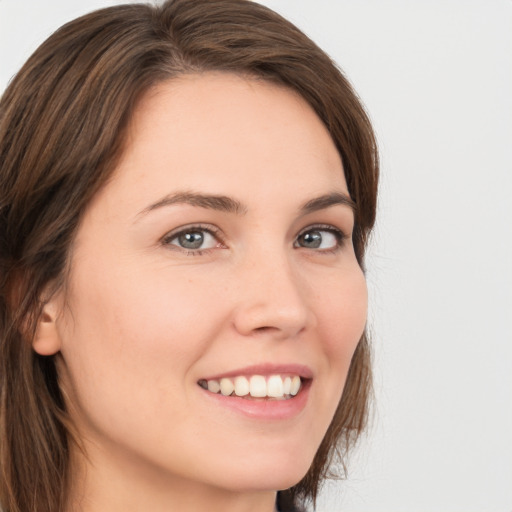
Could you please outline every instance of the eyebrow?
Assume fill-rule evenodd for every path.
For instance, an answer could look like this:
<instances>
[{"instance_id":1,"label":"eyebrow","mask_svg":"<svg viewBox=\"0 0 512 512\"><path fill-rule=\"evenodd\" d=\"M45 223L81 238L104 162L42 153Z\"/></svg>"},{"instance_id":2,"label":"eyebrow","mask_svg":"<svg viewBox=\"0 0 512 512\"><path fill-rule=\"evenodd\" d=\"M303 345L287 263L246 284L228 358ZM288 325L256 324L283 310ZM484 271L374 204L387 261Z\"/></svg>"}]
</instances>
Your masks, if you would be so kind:
<instances>
[{"instance_id":1,"label":"eyebrow","mask_svg":"<svg viewBox=\"0 0 512 512\"><path fill-rule=\"evenodd\" d=\"M187 204L204 208L209 209L242 215L247 212L247 208L238 201L228 196L205 194L186 191L184 192L177 192L166 196L141 211L137 216L138 217L159 208L176 204Z\"/></svg>"},{"instance_id":2,"label":"eyebrow","mask_svg":"<svg viewBox=\"0 0 512 512\"><path fill-rule=\"evenodd\" d=\"M301 213L305 215L316 211L321 210L337 205L341 205L348 206L355 214L356 210L356 203L346 194L342 192L331 192L333 193L326 194L310 200L303 204L300 209Z\"/></svg>"},{"instance_id":3,"label":"eyebrow","mask_svg":"<svg viewBox=\"0 0 512 512\"><path fill-rule=\"evenodd\" d=\"M229 196L198 193L190 191L178 192L167 195L156 202L150 205L137 214L137 218L147 214L152 211L160 208L177 204L187 204L213 210L242 215L247 214L248 208L239 201ZM325 194L307 201L299 208L300 214L305 215L337 205L341 205L348 206L354 213L356 210L356 205L352 199L345 193L338 191Z\"/></svg>"}]
</instances>

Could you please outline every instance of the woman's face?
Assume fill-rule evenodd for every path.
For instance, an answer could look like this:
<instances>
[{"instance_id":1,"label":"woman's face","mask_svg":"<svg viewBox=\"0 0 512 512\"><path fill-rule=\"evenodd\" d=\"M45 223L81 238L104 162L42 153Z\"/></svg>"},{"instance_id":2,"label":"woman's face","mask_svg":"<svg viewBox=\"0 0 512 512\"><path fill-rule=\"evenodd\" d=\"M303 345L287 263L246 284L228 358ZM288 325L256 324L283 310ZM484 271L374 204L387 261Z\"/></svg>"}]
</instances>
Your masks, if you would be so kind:
<instances>
[{"instance_id":1,"label":"woman's face","mask_svg":"<svg viewBox=\"0 0 512 512\"><path fill-rule=\"evenodd\" d=\"M296 483L308 469L338 404L353 353L365 326L367 297L364 277L355 257L351 239L354 219L340 157L324 125L304 100L289 90L267 83L225 74L201 74L160 84L144 97L133 118L124 154L111 180L95 197L85 214L72 249L70 275L57 324L61 385L97 475L130 474L139 481L157 477L170 482L195 482L223 489L262 490L286 488ZM228 396L234 384L239 396Z\"/></svg>"}]
</instances>

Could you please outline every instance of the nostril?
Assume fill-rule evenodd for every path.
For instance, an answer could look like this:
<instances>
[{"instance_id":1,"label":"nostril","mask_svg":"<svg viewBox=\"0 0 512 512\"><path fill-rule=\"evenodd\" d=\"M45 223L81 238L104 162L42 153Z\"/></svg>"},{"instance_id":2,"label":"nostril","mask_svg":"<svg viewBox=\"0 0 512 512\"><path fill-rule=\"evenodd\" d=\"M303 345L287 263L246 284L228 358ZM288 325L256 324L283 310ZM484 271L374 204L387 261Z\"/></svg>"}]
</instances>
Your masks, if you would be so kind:
<instances>
[{"instance_id":1,"label":"nostril","mask_svg":"<svg viewBox=\"0 0 512 512\"><path fill-rule=\"evenodd\" d=\"M270 331L277 328L267 326L263 326L261 327L259 327L253 330L256 332L265 332Z\"/></svg>"}]
</instances>

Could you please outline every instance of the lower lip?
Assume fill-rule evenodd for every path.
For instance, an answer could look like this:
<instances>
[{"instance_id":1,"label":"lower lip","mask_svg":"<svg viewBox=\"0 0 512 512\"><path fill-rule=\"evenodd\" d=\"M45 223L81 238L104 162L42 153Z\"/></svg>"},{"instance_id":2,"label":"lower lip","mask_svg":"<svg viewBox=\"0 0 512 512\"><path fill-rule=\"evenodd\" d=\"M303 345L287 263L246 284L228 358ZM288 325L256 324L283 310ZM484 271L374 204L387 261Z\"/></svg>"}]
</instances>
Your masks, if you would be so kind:
<instances>
[{"instance_id":1,"label":"lower lip","mask_svg":"<svg viewBox=\"0 0 512 512\"><path fill-rule=\"evenodd\" d=\"M308 400L311 381L307 380L303 385L297 395L292 398L285 400L254 400L233 396L225 396L221 394L213 393L201 388L199 389L206 394L204 395L209 399L221 406L242 414L252 419L259 420L283 420L290 419L298 415L305 407Z\"/></svg>"}]
</instances>

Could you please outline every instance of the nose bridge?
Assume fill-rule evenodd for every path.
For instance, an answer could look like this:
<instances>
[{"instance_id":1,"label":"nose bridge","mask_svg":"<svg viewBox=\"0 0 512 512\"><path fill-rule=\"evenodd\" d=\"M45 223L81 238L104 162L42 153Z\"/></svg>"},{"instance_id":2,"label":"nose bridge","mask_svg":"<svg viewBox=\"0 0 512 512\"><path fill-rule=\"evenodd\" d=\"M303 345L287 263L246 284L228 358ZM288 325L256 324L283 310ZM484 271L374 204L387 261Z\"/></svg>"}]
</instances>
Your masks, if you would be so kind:
<instances>
[{"instance_id":1,"label":"nose bridge","mask_svg":"<svg viewBox=\"0 0 512 512\"><path fill-rule=\"evenodd\" d=\"M311 323L313 317L307 302L307 288L294 264L292 254L283 248L267 246L258 251L253 251L244 258L240 265L238 274L239 280L239 299L235 316L235 325L238 331L246 335L258 332L270 332L276 337L284 338L293 337L299 333Z\"/></svg>"}]
</instances>

